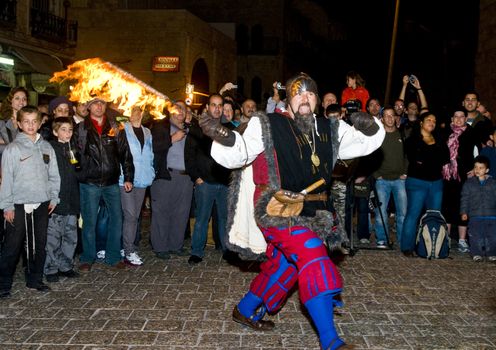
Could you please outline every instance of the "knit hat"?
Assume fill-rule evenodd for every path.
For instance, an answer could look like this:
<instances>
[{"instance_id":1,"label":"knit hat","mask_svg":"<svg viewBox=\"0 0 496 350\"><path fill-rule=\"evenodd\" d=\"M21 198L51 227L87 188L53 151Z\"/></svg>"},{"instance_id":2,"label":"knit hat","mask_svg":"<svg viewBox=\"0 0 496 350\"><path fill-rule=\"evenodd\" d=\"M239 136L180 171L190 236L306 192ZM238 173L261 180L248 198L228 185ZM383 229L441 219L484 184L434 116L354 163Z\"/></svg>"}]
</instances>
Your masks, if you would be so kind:
<instances>
[{"instance_id":1,"label":"knit hat","mask_svg":"<svg viewBox=\"0 0 496 350\"><path fill-rule=\"evenodd\" d=\"M50 101L48 111L50 115L52 115L54 111L59 105L63 104L67 104L70 110L72 109L73 105L72 103L67 97L63 96L58 96Z\"/></svg>"},{"instance_id":2,"label":"knit hat","mask_svg":"<svg viewBox=\"0 0 496 350\"><path fill-rule=\"evenodd\" d=\"M86 102L86 108L89 109L92 104L97 102L101 102L105 104L107 103L106 101L100 98L96 97L97 98L94 98Z\"/></svg>"}]
</instances>

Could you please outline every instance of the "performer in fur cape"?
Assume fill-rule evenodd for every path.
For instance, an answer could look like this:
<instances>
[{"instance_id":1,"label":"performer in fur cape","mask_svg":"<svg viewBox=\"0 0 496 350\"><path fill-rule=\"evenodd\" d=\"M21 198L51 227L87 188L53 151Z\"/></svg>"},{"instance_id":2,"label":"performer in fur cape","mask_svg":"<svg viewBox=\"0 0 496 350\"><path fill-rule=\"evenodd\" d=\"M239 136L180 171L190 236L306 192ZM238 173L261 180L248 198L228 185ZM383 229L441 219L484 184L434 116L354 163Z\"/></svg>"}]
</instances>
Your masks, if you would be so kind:
<instances>
[{"instance_id":1,"label":"performer in fur cape","mask_svg":"<svg viewBox=\"0 0 496 350\"><path fill-rule=\"evenodd\" d=\"M331 121L324 118L315 118L314 111L318 103L318 93L315 81L302 72L287 82L289 116L278 114L254 114L242 134L227 129L206 114L201 117L200 124L204 133L213 139L211 155L217 162L227 168L236 169L229 196L228 247L238 252L243 257L252 259L263 255L260 274L252 281L249 291L233 310L233 320L261 332L275 328L272 321L263 319L266 312L275 313L281 308L291 288L298 282L300 299L307 309L317 329L322 349L344 349L349 347L338 337L333 320L333 309L337 302L335 296L342 291L342 280L339 272L328 256L324 242L330 246L337 245L347 238L333 214L328 196L331 184L331 174L336 158L349 159L369 154L381 145L386 133L378 120L362 112L352 115L353 127L342 121Z\"/></svg>"}]
</instances>

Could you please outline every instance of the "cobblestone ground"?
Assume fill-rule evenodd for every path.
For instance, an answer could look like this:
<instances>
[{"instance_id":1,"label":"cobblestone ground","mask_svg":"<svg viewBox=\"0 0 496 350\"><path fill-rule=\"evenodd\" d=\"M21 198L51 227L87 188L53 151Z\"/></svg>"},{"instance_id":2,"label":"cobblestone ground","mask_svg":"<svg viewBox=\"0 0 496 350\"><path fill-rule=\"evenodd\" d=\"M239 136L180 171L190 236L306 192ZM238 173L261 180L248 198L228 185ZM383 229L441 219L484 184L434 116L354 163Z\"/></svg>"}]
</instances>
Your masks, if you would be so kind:
<instances>
[{"instance_id":1,"label":"cobblestone ground","mask_svg":"<svg viewBox=\"0 0 496 350\"><path fill-rule=\"evenodd\" d=\"M26 289L19 267L11 299L0 301L0 349L240 349L319 349L318 339L294 292L280 313L272 317L277 327L275 331L263 334L242 327L231 320L231 312L235 304L246 291L256 272L256 266L234 266L223 261L220 253L208 246L205 260L194 268L187 264L187 257L173 257L167 261L159 260L151 253L147 243L143 242L142 253L146 262L142 267L116 272L98 263L91 272L76 279L61 278L61 282L49 284L53 290L45 294ZM339 263L345 282L343 297L345 305L335 318L339 332L347 342L355 344L358 349L496 349L496 263L473 263L468 255L452 254L452 258L438 261L405 258L396 251L379 251L361 250ZM148 241L146 231L143 241Z\"/></svg>"}]
</instances>

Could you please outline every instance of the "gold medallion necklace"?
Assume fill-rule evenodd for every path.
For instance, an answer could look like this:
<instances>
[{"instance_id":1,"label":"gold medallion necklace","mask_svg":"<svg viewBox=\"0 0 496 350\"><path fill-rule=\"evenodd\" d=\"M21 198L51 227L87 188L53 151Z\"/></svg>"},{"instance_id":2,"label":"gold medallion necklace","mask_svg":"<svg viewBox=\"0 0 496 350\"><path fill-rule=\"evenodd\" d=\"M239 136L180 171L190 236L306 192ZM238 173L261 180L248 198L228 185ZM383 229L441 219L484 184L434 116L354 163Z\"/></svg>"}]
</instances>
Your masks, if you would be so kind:
<instances>
[{"instance_id":1,"label":"gold medallion necklace","mask_svg":"<svg viewBox=\"0 0 496 350\"><path fill-rule=\"evenodd\" d=\"M317 168L319 167L320 163L320 159L316 153L316 147L314 130L312 128L312 133L313 145L312 143L307 135L303 133L302 134L306 140L310 147L312 153L310 158L313 165ZM303 156L299 139L296 135L291 124L291 123L288 118L288 120L289 126L292 132L295 139L300 152L300 159L303 159Z\"/></svg>"},{"instance_id":2,"label":"gold medallion necklace","mask_svg":"<svg viewBox=\"0 0 496 350\"><path fill-rule=\"evenodd\" d=\"M305 134L304 134L308 142L311 146L311 150L312 152L311 156L311 160L314 166L317 167L320 165L320 159L316 153L316 150L315 133L312 127L312 141L310 141L309 137Z\"/></svg>"}]
</instances>

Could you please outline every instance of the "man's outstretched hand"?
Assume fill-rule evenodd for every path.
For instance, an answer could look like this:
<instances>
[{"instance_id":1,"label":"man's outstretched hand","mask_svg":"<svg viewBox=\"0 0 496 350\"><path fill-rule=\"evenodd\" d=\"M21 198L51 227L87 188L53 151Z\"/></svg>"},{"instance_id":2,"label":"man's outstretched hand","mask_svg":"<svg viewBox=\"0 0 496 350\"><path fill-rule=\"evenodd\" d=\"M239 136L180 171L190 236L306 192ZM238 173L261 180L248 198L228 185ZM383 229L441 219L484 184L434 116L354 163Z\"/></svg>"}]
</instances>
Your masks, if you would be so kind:
<instances>
[{"instance_id":1,"label":"man's outstretched hand","mask_svg":"<svg viewBox=\"0 0 496 350\"><path fill-rule=\"evenodd\" d=\"M199 120L199 124L204 134L212 139L225 146L232 147L234 144L236 138L234 132L230 130L226 127L220 124L220 119L213 118L209 113L205 113L200 116Z\"/></svg>"}]
</instances>

